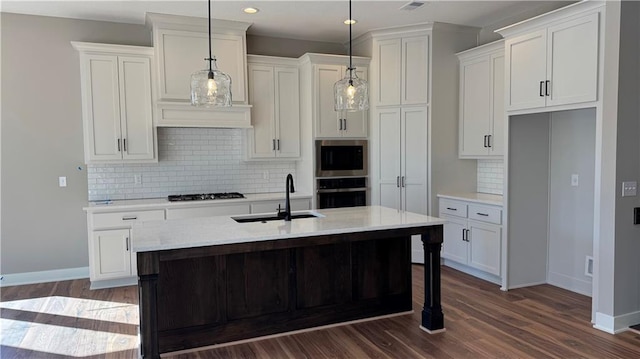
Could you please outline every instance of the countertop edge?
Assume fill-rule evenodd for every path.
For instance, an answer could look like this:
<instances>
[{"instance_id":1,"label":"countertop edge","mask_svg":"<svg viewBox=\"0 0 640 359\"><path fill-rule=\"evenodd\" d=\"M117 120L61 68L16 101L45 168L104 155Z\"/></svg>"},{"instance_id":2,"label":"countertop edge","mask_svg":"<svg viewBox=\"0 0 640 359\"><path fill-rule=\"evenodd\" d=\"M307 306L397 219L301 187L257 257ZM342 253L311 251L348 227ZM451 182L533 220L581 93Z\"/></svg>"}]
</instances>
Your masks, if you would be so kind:
<instances>
[{"instance_id":1,"label":"countertop edge","mask_svg":"<svg viewBox=\"0 0 640 359\"><path fill-rule=\"evenodd\" d=\"M452 194L446 193L441 193L437 194L437 198L443 198L475 203L487 205L498 206L503 207L503 197L502 195L471 192L473 193L456 193Z\"/></svg>"},{"instance_id":2,"label":"countertop edge","mask_svg":"<svg viewBox=\"0 0 640 359\"><path fill-rule=\"evenodd\" d=\"M115 200L108 204L96 204L87 206L82 208L86 213L102 213L137 210L151 210L166 209L189 208L228 205L276 200L281 200L285 199L285 192L280 193L269 193L247 194L247 198L235 199L222 199L206 201L195 201L171 202L164 198L149 199L127 200ZM311 199L313 195L307 194L291 194L290 199ZM149 203L135 203L127 204L126 201L149 201ZM158 203L153 203L154 199Z\"/></svg>"}]
</instances>

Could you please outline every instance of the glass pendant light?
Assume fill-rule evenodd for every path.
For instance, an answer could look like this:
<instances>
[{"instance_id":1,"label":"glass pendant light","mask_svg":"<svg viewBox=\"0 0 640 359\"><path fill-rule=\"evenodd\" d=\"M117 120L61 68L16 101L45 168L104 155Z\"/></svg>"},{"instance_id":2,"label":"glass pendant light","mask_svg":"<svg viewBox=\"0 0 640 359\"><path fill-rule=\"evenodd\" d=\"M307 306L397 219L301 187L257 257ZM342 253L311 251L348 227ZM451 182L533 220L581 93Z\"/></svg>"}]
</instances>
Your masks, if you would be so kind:
<instances>
[{"instance_id":1,"label":"glass pendant light","mask_svg":"<svg viewBox=\"0 0 640 359\"><path fill-rule=\"evenodd\" d=\"M335 111L360 111L369 109L368 86L367 81L357 77L356 70L352 63L352 28L353 20L351 12L351 0L349 0L349 68L346 69L345 77L334 84L334 107Z\"/></svg>"},{"instance_id":2,"label":"glass pendant light","mask_svg":"<svg viewBox=\"0 0 640 359\"><path fill-rule=\"evenodd\" d=\"M217 67L215 57L212 56L211 43L211 0L208 1L209 46L209 57L204 60L209 62L209 68L195 72L191 76L191 104L195 106L214 107L212 106L223 107L232 107L231 80L230 76L221 71Z\"/></svg>"}]
</instances>

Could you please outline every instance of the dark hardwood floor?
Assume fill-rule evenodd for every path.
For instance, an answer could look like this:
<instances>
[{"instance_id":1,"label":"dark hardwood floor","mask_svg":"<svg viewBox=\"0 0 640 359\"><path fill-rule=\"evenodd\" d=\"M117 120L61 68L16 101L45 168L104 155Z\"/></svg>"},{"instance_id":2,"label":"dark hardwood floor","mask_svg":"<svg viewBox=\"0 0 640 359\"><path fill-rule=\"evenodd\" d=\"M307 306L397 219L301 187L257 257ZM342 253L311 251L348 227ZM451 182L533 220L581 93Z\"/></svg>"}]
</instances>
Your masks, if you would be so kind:
<instances>
[{"instance_id":1,"label":"dark hardwood floor","mask_svg":"<svg viewBox=\"0 0 640 359\"><path fill-rule=\"evenodd\" d=\"M173 359L196 358L504 358L640 358L640 335L631 330L615 336L593 329L590 322L590 298L547 285L501 292L497 286L444 267L442 273L442 299L444 308L446 332L430 336L418 328L422 303L422 266L413 266L413 314L314 331L168 357ZM0 295L1 358L135 358L137 354L137 286L91 291L87 280L58 282L2 288Z\"/></svg>"}]
</instances>

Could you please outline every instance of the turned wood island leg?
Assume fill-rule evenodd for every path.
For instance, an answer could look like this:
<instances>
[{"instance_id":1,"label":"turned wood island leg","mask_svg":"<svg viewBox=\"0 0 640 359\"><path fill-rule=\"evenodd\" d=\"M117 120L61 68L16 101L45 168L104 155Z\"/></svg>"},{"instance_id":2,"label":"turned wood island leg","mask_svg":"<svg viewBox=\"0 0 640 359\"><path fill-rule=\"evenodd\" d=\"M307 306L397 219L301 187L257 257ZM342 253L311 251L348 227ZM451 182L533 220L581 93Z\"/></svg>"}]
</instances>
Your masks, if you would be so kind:
<instances>
[{"instance_id":1,"label":"turned wood island leg","mask_svg":"<svg viewBox=\"0 0 640 359\"><path fill-rule=\"evenodd\" d=\"M444 317L441 304L441 286L440 257L441 248L443 240L443 225L429 227L427 232L422 234L422 240L424 248L424 294L425 300L422 315L422 322L420 328L431 334L444 331Z\"/></svg>"}]
</instances>

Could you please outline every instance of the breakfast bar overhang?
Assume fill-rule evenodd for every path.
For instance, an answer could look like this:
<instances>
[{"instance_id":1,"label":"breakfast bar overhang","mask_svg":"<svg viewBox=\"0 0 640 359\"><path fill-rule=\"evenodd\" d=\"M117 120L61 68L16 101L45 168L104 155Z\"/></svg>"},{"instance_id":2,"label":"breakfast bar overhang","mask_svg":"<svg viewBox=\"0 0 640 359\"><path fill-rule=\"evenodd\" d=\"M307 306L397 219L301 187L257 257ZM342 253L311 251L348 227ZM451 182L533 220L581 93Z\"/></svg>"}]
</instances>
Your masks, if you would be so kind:
<instances>
[{"instance_id":1,"label":"breakfast bar overhang","mask_svg":"<svg viewBox=\"0 0 640 359\"><path fill-rule=\"evenodd\" d=\"M440 254L445 220L383 207L372 206L321 210L314 212L312 218L301 218L288 222L281 220L238 223L231 217L215 217L143 222L133 227L139 279L141 358L159 358L160 354L186 350L322 326L412 311L411 254L411 235L421 235L425 254L425 300L420 328L432 333L444 329L440 295Z\"/></svg>"}]
</instances>

